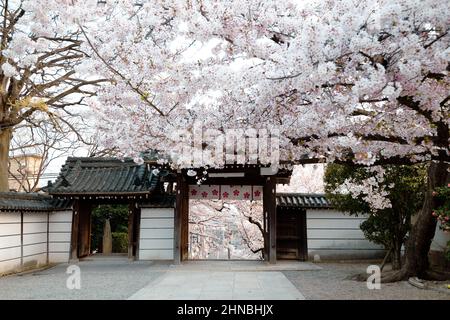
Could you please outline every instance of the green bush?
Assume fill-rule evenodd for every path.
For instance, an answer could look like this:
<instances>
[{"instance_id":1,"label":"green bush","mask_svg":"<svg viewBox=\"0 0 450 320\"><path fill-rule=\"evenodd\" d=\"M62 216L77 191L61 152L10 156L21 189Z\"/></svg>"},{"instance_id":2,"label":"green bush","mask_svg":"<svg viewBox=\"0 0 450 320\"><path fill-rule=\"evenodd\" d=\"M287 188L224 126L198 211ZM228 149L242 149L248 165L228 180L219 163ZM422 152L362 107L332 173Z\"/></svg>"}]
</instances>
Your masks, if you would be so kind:
<instances>
[{"instance_id":1,"label":"green bush","mask_svg":"<svg viewBox=\"0 0 450 320\"><path fill-rule=\"evenodd\" d=\"M442 229L444 233L450 233L450 183L446 187L442 187L438 188L433 192L433 196L435 197L435 201L438 203L438 207L431 213L437 220L439 224L440 229ZM450 240L447 244L447 248L445 254L446 259L450 262Z\"/></svg>"},{"instance_id":2,"label":"green bush","mask_svg":"<svg viewBox=\"0 0 450 320\"><path fill-rule=\"evenodd\" d=\"M128 234L125 232L113 232L112 235L112 251L115 253L127 253L128 251Z\"/></svg>"},{"instance_id":3,"label":"green bush","mask_svg":"<svg viewBox=\"0 0 450 320\"><path fill-rule=\"evenodd\" d=\"M374 173L363 167L356 167L349 165L329 164L326 169L324 180L327 197L334 205L336 209L358 216L362 213L371 213L368 217L360 226L366 238L374 243L383 245L386 249L391 251L392 269L400 269L402 260L402 246L406 241L411 225L411 216L420 211L423 205L426 182L426 167L422 165L408 166L400 166L392 165L382 167L385 171L384 181L380 184L386 188L387 193L386 197L390 200L392 206L388 208L373 210L363 196L354 196L349 193L341 193L336 191L349 179L356 183L361 183L370 177L374 177Z\"/></svg>"},{"instance_id":4,"label":"green bush","mask_svg":"<svg viewBox=\"0 0 450 320\"><path fill-rule=\"evenodd\" d=\"M105 223L106 218L110 220L111 229L112 233L119 232L128 232L128 205L99 205L93 209L91 217L91 252L97 251L102 253L102 246L103 230Z\"/></svg>"}]
</instances>

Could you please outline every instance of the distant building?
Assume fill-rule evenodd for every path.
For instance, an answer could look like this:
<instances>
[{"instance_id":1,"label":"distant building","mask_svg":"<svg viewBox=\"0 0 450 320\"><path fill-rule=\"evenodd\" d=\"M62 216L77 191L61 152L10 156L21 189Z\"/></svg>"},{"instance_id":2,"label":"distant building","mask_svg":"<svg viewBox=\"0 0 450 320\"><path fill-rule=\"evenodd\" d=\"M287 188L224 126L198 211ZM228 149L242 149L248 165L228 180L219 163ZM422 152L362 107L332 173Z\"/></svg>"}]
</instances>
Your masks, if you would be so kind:
<instances>
[{"instance_id":1,"label":"distant building","mask_svg":"<svg viewBox=\"0 0 450 320\"><path fill-rule=\"evenodd\" d=\"M28 155L19 155L11 157L9 162L10 167L9 186L11 191L22 191L29 192L37 182L42 162L42 156L34 154L30 154Z\"/></svg>"}]
</instances>

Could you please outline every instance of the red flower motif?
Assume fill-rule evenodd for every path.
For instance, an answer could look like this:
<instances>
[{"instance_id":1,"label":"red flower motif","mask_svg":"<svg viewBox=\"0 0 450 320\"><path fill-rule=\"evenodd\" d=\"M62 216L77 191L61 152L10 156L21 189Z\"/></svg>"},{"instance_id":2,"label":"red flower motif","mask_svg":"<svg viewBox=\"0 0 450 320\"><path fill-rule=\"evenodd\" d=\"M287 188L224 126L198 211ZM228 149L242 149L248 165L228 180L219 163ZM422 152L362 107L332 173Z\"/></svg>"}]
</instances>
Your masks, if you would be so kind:
<instances>
[{"instance_id":1,"label":"red flower motif","mask_svg":"<svg viewBox=\"0 0 450 320\"><path fill-rule=\"evenodd\" d=\"M202 197L205 198L207 197L208 193L204 191L204 192L201 193Z\"/></svg>"},{"instance_id":2,"label":"red flower motif","mask_svg":"<svg viewBox=\"0 0 450 320\"><path fill-rule=\"evenodd\" d=\"M229 194L228 192L224 192L223 194L223 198L228 198Z\"/></svg>"},{"instance_id":3,"label":"red flower motif","mask_svg":"<svg viewBox=\"0 0 450 320\"><path fill-rule=\"evenodd\" d=\"M258 190L257 189L254 193L255 198L256 197L259 197L261 194L262 193Z\"/></svg>"},{"instance_id":4,"label":"red flower motif","mask_svg":"<svg viewBox=\"0 0 450 320\"><path fill-rule=\"evenodd\" d=\"M213 191L212 189L212 194L215 196L219 195L218 194L218 190L214 189Z\"/></svg>"},{"instance_id":5,"label":"red flower motif","mask_svg":"<svg viewBox=\"0 0 450 320\"><path fill-rule=\"evenodd\" d=\"M247 199L250 197L250 193L249 192L245 192L244 194L244 198Z\"/></svg>"},{"instance_id":6,"label":"red flower motif","mask_svg":"<svg viewBox=\"0 0 450 320\"><path fill-rule=\"evenodd\" d=\"M192 189L191 191L191 195L195 196L197 194L197 190L196 189Z\"/></svg>"},{"instance_id":7,"label":"red flower motif","mask_svg":"<svg viewBox=\"0 0 450 320\"><path fill-rule=\"evenodd\" d=\"M233 192L234 196L239 196L240 192L239 190L234 190Z\"/></svg>"}]
</instances>

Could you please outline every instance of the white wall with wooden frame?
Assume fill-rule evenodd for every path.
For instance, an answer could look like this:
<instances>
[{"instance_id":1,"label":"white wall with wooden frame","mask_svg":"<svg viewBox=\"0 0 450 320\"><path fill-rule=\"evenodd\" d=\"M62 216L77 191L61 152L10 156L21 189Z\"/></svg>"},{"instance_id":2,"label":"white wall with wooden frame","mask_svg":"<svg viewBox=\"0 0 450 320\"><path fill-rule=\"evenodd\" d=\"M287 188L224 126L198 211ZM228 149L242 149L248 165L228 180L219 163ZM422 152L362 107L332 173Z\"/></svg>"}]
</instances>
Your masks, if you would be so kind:
<instances>
[{"instance_id":1,"label":"white wall with wooden frame","mask_svg":"<svg viewBox=\"0 0 450 320\"><path fill-rule=\"evenodd\" d=\"M368 217L362 215L355 217L333 209L307 209L307 230L308 256L312 259L314 255L318 255L323 259L367 259L384 257L385 252L383 246L375 244L365 239L364 235L360 228L360 224Z\"/></svg>"},{"instance_id":2,"label":"white wall with wooden frame","mask_svg":"<svg viewBox=\"0 0 450 320\"><path fill-rule=\"evenodd\" d=\"M141 208L141 215L139 235L139 260L174 260L174 208Z\"/></svg>"},{"instance_id":3,"label":"white wall with wooden frame","mask_svg":"<svg viewBox=\"0 0 450 320\"><path fill-rule=\"evenodd\" d=\"M72 210L63 210L65 211L45 212L0 212L0 275L12 272L16 272L31 268L40 267L49 263L68 262L69 258Z\"/></svg>"}]
</instances>

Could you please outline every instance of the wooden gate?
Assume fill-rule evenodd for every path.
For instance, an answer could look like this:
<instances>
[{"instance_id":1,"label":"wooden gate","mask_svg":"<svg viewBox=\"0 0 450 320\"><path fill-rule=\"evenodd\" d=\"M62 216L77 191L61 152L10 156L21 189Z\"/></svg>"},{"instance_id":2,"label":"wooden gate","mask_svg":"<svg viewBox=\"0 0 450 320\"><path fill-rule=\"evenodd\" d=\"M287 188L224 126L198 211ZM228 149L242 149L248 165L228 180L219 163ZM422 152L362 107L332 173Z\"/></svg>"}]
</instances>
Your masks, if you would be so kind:
<instances>
[{"instance_id":1,"label":"wooden gate","mask_svg":"<svg viewBox=\"0 0 450 320\"><path fill-rule=\"evenodd\" d=\"M307 251L306 219L306 211L295 209L277 208L277 258L280 259L297 260L306 261L308 256Z\"/></svg>"},{"instance_id":2,"label":"wooden gate","mask_svg":"<svg viewBox=\"0 0 450 320\"><path fill-rule=\"evenodd\" d=\"M91 231L91 221L92 205L89 203L81 203L79 213L79 219L78 242L78 257L80 258L88 256L90 253Z\"/></svg>"}]
</instances>

